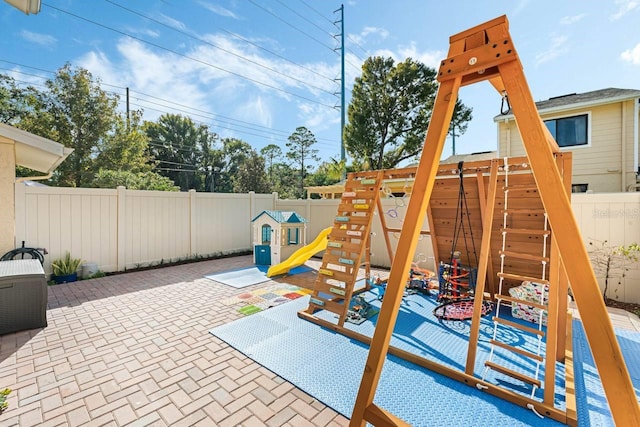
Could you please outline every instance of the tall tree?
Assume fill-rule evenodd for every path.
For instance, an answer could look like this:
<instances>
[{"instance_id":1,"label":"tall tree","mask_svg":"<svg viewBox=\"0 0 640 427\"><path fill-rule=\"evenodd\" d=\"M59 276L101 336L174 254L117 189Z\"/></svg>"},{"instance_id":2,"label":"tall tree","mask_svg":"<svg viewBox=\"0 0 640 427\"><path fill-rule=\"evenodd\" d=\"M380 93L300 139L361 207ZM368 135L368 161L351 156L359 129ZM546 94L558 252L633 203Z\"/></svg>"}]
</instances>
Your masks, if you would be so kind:
<instances>
[{"instance_id":1,"label":"tall tree","mask_svg":"<svg viewBox=\"0 0 640 427\"><path fill-rule=\"evenodd\" d=\"M305 127L297 127L295 131L289 136L286 145L289 150L287 153L287 157L292 160L299 173L297 197L302 197L304 194L304 180L308 172L313 167L308 163L312 160L319 161L318 150L313 148L317 141L312 132Z\"/></svg>"},{"instance_id":2,"label":"tall tree","mask_svg":"<svg viewBox=\"0 0 640 427\"><path fill-rule=\"evenodd\" d=\"M150 164L150 156L148 150L148 138L142 129L141 120L142 113L139 111L133 111L129 120L126 120L123 115L118 115L114 121L114 131L103 138L98 147L98 152L94 165L96 170L126 170L133 173L151 171L153 165Z\"/></svg>"},{"instance_id":3,"label":"tall tree","mask_svg":"<svg viewBox=\"0 0 640 427\"><path fill-rule=\"evenodd\" d=\"M274 161L282 158L282 150L278 145L274 144L269 144L261 149L260 154L264 157L268 177L269 183L272 189L275 185L274 176Z\"/></svg>"},{"instance_id":4,"label":"tall tree","mask_svg":"<svg viewBox=\"0 0 640 427\"><path fill-rule=\"evenodd\" d=\"M457 98L450 124L449 130L449 134L452 138L452 155L456 155L456 137L463 135L466 131L468 126L468 122L472 120L472 109L462 104L461 100Z\"/></svg>"},{"instance_id":5,"label":"tall tree","mask_svg":"<svg viewBox=\"0 0 640 427\"><path fill-rule=\"evenodd\" d=\"M369 169L395 168L402 161L419 155L429 123L437 90L436 74L435 70L409 58L397 65L392 58L372 57L366 60L362 68L362 75L356 79L352 93L352 99L348 109L349 122L344 128L344 137L346 149L360 168Z\"/></svg>"},{"instance_id":6,"label":"tall tree","mask_svg":"<svg viewBox=\"0 0 640 427\"><path fill-rule=\"evenodd\" d=\"M28 100L30 92L38 92L33 88L23 89L18 86L13 78L7 75L0 74L0 122L12 125L19 125L20 119L26 115L30 109Z\"/></svg>"},{"instance_id":7,"label":"tall tree","mask_svg":"<svg viewBox=\"0 0 640 427\"><path fill-rule=\"evenodd\" d=\"M93 165L98 145L112 128L117 114L118 97L107 93L100 88L99 83L87 70L80 68L72 68L70 64L66 64L56 74L53 80L46 81L47 91L35 93L31 100L34 110L20 122L22 128L35 134L49 138L74 149L69 158L58 167L52 180L54 184L77 187L90 186L94 175Z\"/></svg>"},{"instance_id":8,"label":"tall tree","mask_svg":"<svg viewBox=\"0 0 640 427\"><path fill-rule=\"evenodd\" d=\"M220 173L216 180L216 187L217 191L230 193L234 191L234 185L233 178L237 175L238 171L241 166L251 154L253 150L251 146L247 142L234 138L226 138L222 140L222 166L219 171Z\"/></svg>"},{"instance_id":9,"label":"tall tree","mask_svg":"<svg viewBox=\"0 0 640 427\"><path fill-rule=\"evenodd\" d=\"M202 166L203 151L208 150L215 135L209 132L208 126L202 125L196 125L190 118L174 114L164 114L155 122L145 122L145 131L149 139L149 151L156 162L158 171L171 179L180 187L181 191L186 191L190 189L204 190L208 171Z\"/></svg>"},{"instance_id":10,"label":"tall tree","mask_svg":"<svg viewBox=\"0 0 640 427\"><path fill-rule=\"evenodd\" d=\"M246 193L250 191L253 191L257 193L268 193L270 188L265 170L265 160L254 150L252 150L239 167L237 173L233 178L234 192L239 193Z\"/></svg>"}]
</instances>

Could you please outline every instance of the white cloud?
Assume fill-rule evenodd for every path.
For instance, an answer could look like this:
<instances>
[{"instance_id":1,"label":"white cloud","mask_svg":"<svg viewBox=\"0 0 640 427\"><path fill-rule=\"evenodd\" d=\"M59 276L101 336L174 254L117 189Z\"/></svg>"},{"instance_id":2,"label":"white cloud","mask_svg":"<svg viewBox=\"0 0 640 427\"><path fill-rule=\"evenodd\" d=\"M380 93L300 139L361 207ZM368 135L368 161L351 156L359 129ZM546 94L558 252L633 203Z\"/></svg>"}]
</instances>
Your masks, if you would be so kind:
<instances>
[{"instance_id":1,"label":"white cloud","mask_svg":"<svg viewBox=\"0 0 640 427\"><path fill-rule=\"evenodd\" d=\"M587 15L583 13L583 14L574 15L570 16L566 16L562 18L561 17L560 24L565 25L570 25L575 23L583 19L583 18Z\"/></svg>"},{"instance_id":2,"label":"white cloud","mask_svg":"<svg viewBox=\"0 0 640 427\"><path fill-rule=\"evenodd\" d=\"M166 15L160 13L160 14L157 15L156 20L163 23L170 27L183 31L185 31L189 28L184 23L180 21Z\"/></svg>"},{"instance_id":3,"label":"white cloud","mask_svg":"<svg viewBox=\"0 0 640 427\"><path fill-rule=\"evenodd\" d=\"M640 65L640 43L638 43L634 48L630 49L627 50L621 53L621 58L625 61L630 62L635 65Z\"/></svg>"},{"instance_id":4,"label":"white cloud","mask_svg":"<svg viewBox=\"0 0 640 427\"><path fill-rule=\"evenodd\" d=\"M535 64L540 65L544 63L552 60L556 58L567 51L567 47L566 45L568 40L568 36L554 36L551 40L551 46L546 51L536 54L535 59Z\"/></svg>"},{"instance_id":5,"label":"white cloud","mask_svg":"<svg viewBox=\"0 0 640 427\"><path fill-rule=\"evenodd\" d=\"M446 57L446 53L441 51L418 51L414 41L409 46L400 46L395 50L385 49L377 50L374 54L375 56L388 57L393 58L395 62L402 62L408 58L411 58L433 68L438 69L440 65L440 61Z\"/></svg>"},{"instance_id":6,"label":"white cloud","mask_svg":"<svg viewBox=\"0 0 640 427\"><path fill-rule=\"evenodd\" d=\"M48 47L52 47L57 44L58 40L54 37L50 35L32 32L27 30L20 31L20 37L30 42L43 46Z\"/></svg>"},{"instance_id":7,"label":"white cloud","mask_svg":"<svg viewBox=\"0 0 640 427\"><path fill-rule=\"evenodd\" d=\"M511 13L514 16L519 14L523 12L527 7L530 2L530 0L519 0L515 7Z\"/></svg>"},{"instance_id":8,"label":"white cloud","mask_svg":"<svg viewBox=\"0 0 640 427\"><path fill-rule=\"evenodd\" d=\"M273 123L273 119L272 112L264 98L262 96L258 96L252 99L248 99L244 102L238 105L234 112L233 116L242 120L245 121L267 127L271 127Z\"/></svg>"},{"instance_id":9,"label":"white cloud","mask_svg":"<svg viewBox=\"0 0 640 427\"><path fill-rule=\"evenodd\" d=\"M615 3L619 6L617 12L616 12L610 16L610 20L617 20L621 18L628 13L634 10L640 6L640 1L636 0L616 0Z\"/></svg>"},{"instance_id":10,"label":"white cloud","mask_svg":"<svg viewBox=\"0 0 640 427\"><path fill-rule=\"evenodd\" d=\"M383 28L375 27L366 27L358 34L354 34L352 33L347 35L347 40L348 40L358 45L363 49L362 45L366 44L367 41L373 39L385 40L390 35L389 31Z\"/></svg>"},{"instance_id":11,"label":"white cloud","mask_svg":"<svg viewBox=\"0 0 640 427\"><path fill-rule=\"evenodd\" d=\"M221 6L206 2L200 0L199 4L208 10L216 14L224 17L228 17L236 19L238 19L237 15L231 11Z\"/></svg>"}]
</instances>

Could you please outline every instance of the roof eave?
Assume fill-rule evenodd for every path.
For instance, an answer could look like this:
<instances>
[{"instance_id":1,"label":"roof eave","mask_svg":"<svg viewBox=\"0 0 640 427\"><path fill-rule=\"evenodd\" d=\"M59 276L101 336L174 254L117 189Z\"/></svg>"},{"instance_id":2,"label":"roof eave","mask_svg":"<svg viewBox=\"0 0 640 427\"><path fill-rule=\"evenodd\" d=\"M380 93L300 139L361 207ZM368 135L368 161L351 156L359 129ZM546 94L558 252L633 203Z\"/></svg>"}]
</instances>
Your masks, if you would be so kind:
<instances>
[{"instance_id":1,"label":"roof eave","mask_svg":"<svg viewBox=\"0 0 640 427\"><path fill-rule=\"evenodd\" d=\"M14 141L15 147L15 160L17 165L26 167L44 173L51 174L74 150L59 143L16 128L9 125L0 123L0 136Z\"/></svg>"},{"instance_id":2,"label":"roof eave","mask_svg":"<svg viewBox=\"0 0 640 427\"><path fill-rule=\"evenodd\" d=\"M635 100L640 98L640 93L632 95L623 95L582 102L561 105L553 107L538 109L538 114L545 114L552 113L597 106L607 104L626 101ZM494 122L498 122L506 120L512 120L514 117L513 112L505 115L499 115L494 117Z\"/></svg>"}]
</instances>

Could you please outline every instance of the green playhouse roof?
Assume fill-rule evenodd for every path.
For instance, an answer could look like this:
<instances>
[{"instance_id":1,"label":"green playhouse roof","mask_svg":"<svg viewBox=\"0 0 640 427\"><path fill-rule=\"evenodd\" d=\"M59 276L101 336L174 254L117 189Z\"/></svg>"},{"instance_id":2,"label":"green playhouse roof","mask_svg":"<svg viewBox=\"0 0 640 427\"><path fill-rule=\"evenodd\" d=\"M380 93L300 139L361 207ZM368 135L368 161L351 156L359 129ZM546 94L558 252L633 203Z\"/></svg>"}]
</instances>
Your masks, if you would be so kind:
<instances>
[{"instance_id":1,"label":"green playhouse roof","mask_svg":"<svg viewBox=\"0 0 640 427\"><path fill-rule=\"evenodd\" d=\"M304 223L308 222L305 218L292 211L277 211L265 210L252 219L252 223L264 214L268 215L279 223Z\"/></svg>"}]
</instances>

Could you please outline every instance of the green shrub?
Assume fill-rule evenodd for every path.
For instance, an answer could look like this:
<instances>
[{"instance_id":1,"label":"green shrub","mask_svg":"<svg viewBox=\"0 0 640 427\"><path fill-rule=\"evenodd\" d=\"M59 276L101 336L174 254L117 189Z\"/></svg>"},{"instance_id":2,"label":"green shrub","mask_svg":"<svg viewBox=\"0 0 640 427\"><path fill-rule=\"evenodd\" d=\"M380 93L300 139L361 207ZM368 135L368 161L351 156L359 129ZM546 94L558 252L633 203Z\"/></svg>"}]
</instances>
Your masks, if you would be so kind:
<instances>
[{"instance_id":1,"label":"green shrub","mask_svg":"<svg viewBox=\"0 0 640 427\"><path fill-rule=\"evenodd\" d=\"M74 273L78 270L80 263L81 265L82 260L78 258L72 258L68 251L65 256L62 258L52 261L52 267L54 276L66 276Z\"/></svg>"}]
</instances>

